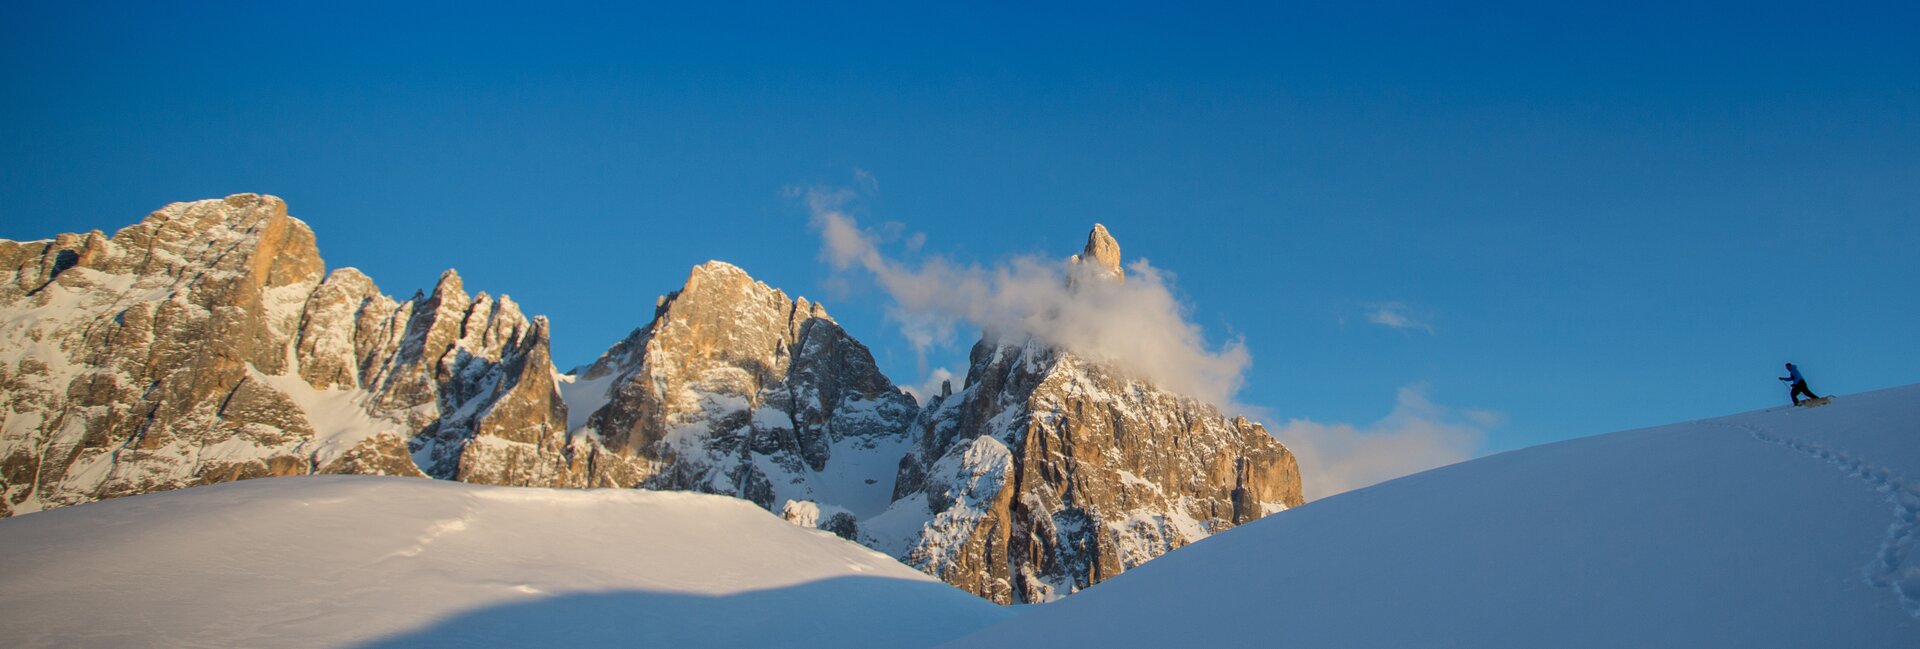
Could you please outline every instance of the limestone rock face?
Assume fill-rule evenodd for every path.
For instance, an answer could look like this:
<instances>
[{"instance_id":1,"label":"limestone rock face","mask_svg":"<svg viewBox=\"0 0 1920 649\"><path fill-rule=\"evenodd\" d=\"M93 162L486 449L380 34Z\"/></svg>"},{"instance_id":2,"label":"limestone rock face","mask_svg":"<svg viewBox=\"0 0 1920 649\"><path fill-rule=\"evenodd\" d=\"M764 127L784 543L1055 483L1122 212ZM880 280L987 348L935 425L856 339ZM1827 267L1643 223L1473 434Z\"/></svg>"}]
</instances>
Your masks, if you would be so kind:
<instances>
[{"instance_id":1,"label":"limestone rock face","mask_svg":"<svg viewBox=\"0 0 1920 649\"><path fill-rule=\"evenodd\" d=\"M587 366L562 375L552 367L549 325L505 296L467 293L459 274L447 270L430 290L395 300L352 267L326 272L311 230L274 197L247 194L168 206L109 237L98 231L27 242L0 240L0 517L118 496L247 478L317 474L385 474L540 487L638 487L700 491L742 497L798 523L854 539L995 602L1055 600L1211 534L1302 502L1294 457L1259 426L1064 350L989 332L973 347L963 389L946 386L922 406L879 371L870 352L815 303L789 296L720 261L695 267L680 290L658 300L654 318ZM1125 281L1118 243L1098 225L1068 273L1070 283Z\"/></svg>"},{"instance_id":2,"label":"limestone rock face","mask_svg":"<svg viewBox=\"0 0 1920 649\"><path fill-rule=\"evenodd\" d=\"M914 448L900 463L892 508L867 526L868 543L964 589L1001 603L1044 602L1075 592L1206 536L1303 502L1300 477L1294 456L1257 424L1223 415L1213 406L1163 390L1058 348L989 334L973 347L964 389L929 401L914 422ZM1072 260L1118 271L1117 245L1097 227L1085 254ZM904 529L909 533L889 537L883 531ZM899 523L919 519L927 522L916 527Z\"/></svg>"},{"instance_id":3,"label":"limestone rock face","mask_svg":"<svg viewBox=\"0 0 1920 649\"><path fill-rule=\"evenodd\" d=\"M876 514L888 505L894 465L904 451L906 429L918 410L915 401L879 372L868 349L846 333L817 303L791 298L721 261L695 267L681 290L660 299L653 322L636 331L594 363L570 376L569 403L592 408L583 427L615 454L647 463L644 486L735 495L772 510L790 500L816 504L822 524L843 510L858 516Z\"/></svg>"},{"instance_id":4,"label":"limestone rock face","mask_svg":"<svg viewBox=\"0 0 1920 649\"><path fill-rule=\"evenodd\" d=\"M370 278L348 267L326 277L312 231L275 197L246 194L168 206L109 237L99 232L28 242L0 241L0 486L3 515L117 496L253 477L349 472L454 477L480 482L582 486L594 483L592 444L569 439L548 356L546 323L525 318L508 298L468 297L450 271L430 295L400 302L381 294Z\"/></svg>"},{"instance_id":5,"label":"limestone rock face","mask_svg":"<svg viewBox=\"0 0 1920 649\"><path fill-rule=\"evenodd\" d=\"M1121 255L1119 245L1102 224L1094 224L1082 253L1073 257L1071 262L1089 264L1107 275L1116 279L1124 279L1124 274L1121 268Z\"/></svg>"}]
</instances>

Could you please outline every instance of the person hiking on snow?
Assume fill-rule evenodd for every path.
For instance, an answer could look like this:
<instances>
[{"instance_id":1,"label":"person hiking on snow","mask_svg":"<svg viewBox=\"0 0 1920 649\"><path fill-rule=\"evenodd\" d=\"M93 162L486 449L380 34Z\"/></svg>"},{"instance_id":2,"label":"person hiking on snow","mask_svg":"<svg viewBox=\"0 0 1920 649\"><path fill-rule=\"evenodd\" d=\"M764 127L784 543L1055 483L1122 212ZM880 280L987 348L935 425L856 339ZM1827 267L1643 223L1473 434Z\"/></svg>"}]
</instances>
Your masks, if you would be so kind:
<instances>
[{"instance_id":1,"label":"person hiking on snow","mask_svg":"<svg viewBox=\"0 0 1920 649\"><path fill-rule=\"evenodd\" d=\"M1788 377L1778 377L1781 381L1790 383L1790 398L1796 406L1800 405L1800 395L1805 394L1808 399L1819 399L1820 397L1811 392L1805 380L1796 366L1789 361L1784 367L1789 373Z\"/></svg>"}]
</instances>

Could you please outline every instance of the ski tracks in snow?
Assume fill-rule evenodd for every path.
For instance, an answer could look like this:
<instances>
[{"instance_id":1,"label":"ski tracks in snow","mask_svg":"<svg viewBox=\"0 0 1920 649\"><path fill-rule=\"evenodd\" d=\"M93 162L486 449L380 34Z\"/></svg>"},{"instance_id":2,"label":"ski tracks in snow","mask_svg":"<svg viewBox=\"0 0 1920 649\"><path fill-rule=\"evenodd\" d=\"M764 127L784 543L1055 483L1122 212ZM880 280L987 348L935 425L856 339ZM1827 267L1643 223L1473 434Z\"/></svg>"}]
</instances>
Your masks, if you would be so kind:
<instances>
[{"instance_id":1,"label":"ski tracks in snow","mask_svg":"<svg viewBox=\"0 0 1920 649\"><path fill-rule=\"evenodd\" d=\"M1916 545L1920 545L1920 486L1889 469L1819 443L1777 434L1752 424L1719 422L1700 422L1739 429L1759 440L1778 445L1827 462L1874 487L1893 507L1894 518L1875 556L1862 570L1866 581L1873 586L1891 589L1909 615L1920 620L1920 556L1915 555Z\"/></svg>"}]
</instances>

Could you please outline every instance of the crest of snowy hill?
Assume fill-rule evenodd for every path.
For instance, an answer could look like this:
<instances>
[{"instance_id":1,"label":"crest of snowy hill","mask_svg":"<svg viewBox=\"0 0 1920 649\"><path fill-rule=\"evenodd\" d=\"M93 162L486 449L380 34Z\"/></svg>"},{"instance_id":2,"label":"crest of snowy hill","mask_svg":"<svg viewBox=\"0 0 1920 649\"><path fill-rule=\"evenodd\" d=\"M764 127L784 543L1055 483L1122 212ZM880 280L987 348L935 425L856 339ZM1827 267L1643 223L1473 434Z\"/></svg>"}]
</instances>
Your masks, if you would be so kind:
<instances>
[{"instance_id":1,"label":"crest of snowy hill","mask_svg":"<svg viewBox=\"0 0 1920 649\"><path fill-rule=\"evenodd\" d=\"M124 647L179 646L263 647L926 647L1005 618L1009 611L953 589L886 557L823 532L788 525L747 502L712 495L624 490L515 489L423 480L356 475L244 482L132 497L0 521L0 551L9 565L0 575L0 621L11 647Z\"/></svg>"},{"instance_id":2,"label":"crest of snowy hill","mask_svg":"<svg viewBox=\"0 0 1920 649\"><path fill-rule=\"evenodd\" d=\"M1209 539L1077 595L947 645L951 647L1058 646L1112 647L1264 646L1279 638L1298 646L1381 647L1920 647L1920 408L1920 385L1836 398L1817 409L1782 407L1717 419L1591 437L1496 455L1337 495ZM1193 624L1193 620L1259 620L1257 624Z\"/></svg>"}]
</instances>

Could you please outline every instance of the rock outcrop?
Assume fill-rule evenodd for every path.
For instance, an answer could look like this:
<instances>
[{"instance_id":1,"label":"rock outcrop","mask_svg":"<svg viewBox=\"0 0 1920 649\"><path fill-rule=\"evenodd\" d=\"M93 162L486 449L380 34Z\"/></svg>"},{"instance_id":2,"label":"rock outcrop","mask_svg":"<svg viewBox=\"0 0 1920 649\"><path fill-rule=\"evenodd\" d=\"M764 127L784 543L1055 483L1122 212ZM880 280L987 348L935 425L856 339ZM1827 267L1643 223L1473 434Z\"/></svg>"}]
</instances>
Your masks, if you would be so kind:
<instances>
[{"instance_id":1,"label":"rock outcrop","mask_svg":"<svg viewBox=\"0 0 1920 649\"><path fill-rule=\"evenodd\" d=\"M1175 394L1065 350L989 332L973 347L964 389L929 400L914 423L914 451L900 461L893 507L869 526L868 542L945 581L1000 603L1047 602L1084 588L1201 538L1304 502L1296 459L1260 426L1241 417L1226 418L1213 405ZM1068 273L1079 281L1122 281L1117 242L1097 225L1084 252L1069 263L1093 265L1094 274ZM907 533L888 537L881 530L903 530Z\"/></svg>"},{"instance_id":2,"label":"rock outcrop","mask_svg":"<svg viewBox=\"0 0 1920 649\"><path fill-rule=\"evenodd\" d=\"M880 372L867 348L847 334L820 305L788 297L729 264L713 261L694 268L682 289L658 300L655 319L571 377L570 402L593 409L583 427L614 453L646 462L652 468L644 483L649 488L687 490L733 495L779 512L791 501L826 508L820 520L829 521L835 511L851 511L855 517L876 514L889 503L893 467L905 449L906 430L917 412L916 402Z\"/></svg>"},{"instance_id":3,"label":"rock outcrop","mask_svg":"<svg viewBox=\"0 0 1920 649\"><path fill-rule=\"evenodd\" d=\"M1099 274L1117 281L1124 281L1124 273L1121 267L1121 253L1119 245L1102 224L1094 224L1082 253L1071 257L1069 263L1082 264L1099 271Z\"/></svg>"},{"instance_id":4,"label":"rock outcrop","mask_svg":"<svg viewBox=\"0 0 1920 649\"><path fill-rule=\"evenodd\" d=\"M450 270L431 293L396 302L355 269L343 268L326 277L312 231L273 196L245 195L168 206L109 237L98 232L30 242L0 241L0 433L1 515L117 496L254 477L322 473L424 474L486 483L559 485L620 484L620 470L594 470L596 450L589 441L569 438L548 355L545 320L525 318L508 298L468 297Z\"/></svg>"}]
</instances>

